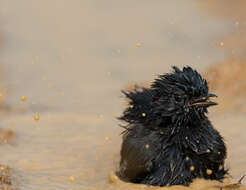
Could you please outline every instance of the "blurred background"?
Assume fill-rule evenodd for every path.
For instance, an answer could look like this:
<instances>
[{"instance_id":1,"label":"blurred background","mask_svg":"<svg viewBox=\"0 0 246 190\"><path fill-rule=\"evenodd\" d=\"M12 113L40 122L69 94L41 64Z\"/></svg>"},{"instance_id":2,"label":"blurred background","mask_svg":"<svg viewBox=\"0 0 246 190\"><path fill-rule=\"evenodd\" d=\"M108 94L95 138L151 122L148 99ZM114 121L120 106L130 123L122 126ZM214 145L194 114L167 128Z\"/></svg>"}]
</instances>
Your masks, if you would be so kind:
<instances>
[{"instance_id":1,"label":"blurred background","mask_svg":"<svg viewBox=\"0 0 246 190\"><path fill-rule=\"evenodd\" d=\"M189 0L121 1L109 0L39 0L35 1L25 0L0 0L0 153L0 164L10 166L12 186L7 187L29 190L39 190L69 189L73 190L102 189L109 189L108 174L117 169L121 140L119 122L116 117L120 116L125 106L125 102L120 91L132 84L149 84L156 76L170 71L173 65L181 67L187 65L194 67L208 79L211 90L219 95L219 106L210 110L209 116L215 126L225 138L228 149L228 158L226 164L235 180L246 172L246 120L245 116L246 108L246 67L245 63L246 39L246 2L242 0L209 0L205 1Z\"/></svg>"}]
</instances>

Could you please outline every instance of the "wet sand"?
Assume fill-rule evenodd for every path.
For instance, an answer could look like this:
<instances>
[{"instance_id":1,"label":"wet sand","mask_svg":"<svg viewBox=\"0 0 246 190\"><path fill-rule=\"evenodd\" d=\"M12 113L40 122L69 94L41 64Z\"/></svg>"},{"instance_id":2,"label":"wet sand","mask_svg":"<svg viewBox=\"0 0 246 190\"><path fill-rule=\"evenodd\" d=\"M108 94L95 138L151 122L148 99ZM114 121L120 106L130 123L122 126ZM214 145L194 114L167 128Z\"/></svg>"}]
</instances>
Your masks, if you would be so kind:
<instances>
[{"instance_id":1,"label":"wet sand","mask_svg":"<svg viewBox=\"0 0 246 190\"><path fill-rule=\"evenodd\" d=\"M209 115L215 126L225 138L228 148L228 158L226 162L233 177L232 183L236 182L246 171L246 138L244 90L240 91L228 90L227 76L234 79L240 75L240 80L231 81L230 86L244 81L244 73L235 72L235 77L221 74L219 78L209 75L218 70L217 64L231 57L231 48L226 43L222 48L219 44L221 40L227 39L235 35L235 25L226 18L218 17L207 7L192 0L180 1L176 0L152 2L148 1L134 2L127 0L121 2L111 1L87 0L83 1L75 0L71 2L63 0L50 1L46 0L33 2L26 0L21 1L15 0L10 1L1 0L0 13L0 70L3 74L0 83L3 94L0 104L1 128L0 136L7 141L11 139L5 135L10 131L14 140L14 144L3 140L0 146L1 153L0 164L7 165L13 169L13 188L17 187L21 190L44 189L50 190L59 189L85 190L92 189L100 190L109 189L152 189L152 187L130 185L117 180L113 183L108 182L110 172L117 170L121 140L119 123L115 118L120 115L125 105L120 90L133 83L139 83L153 80L156 75L169 71L171 65L183 66L190 65L205 73L211 82L211 87L220 97L220 106L216 109L212 109ZM208 182L198 181L190 188L197 189L210 187L219 189L218 182ZM239 52L234 55L234 61L239 55L242 65L243 46ZM27 101L21 101L21 96L27 96ZM40 116L39 120L34 120L35 115ZM222 68L230 67L229 63ZM237 65L240 72L242 66ZM241 32L246 31L241 28Z\"/></svg>"}]
</instances>

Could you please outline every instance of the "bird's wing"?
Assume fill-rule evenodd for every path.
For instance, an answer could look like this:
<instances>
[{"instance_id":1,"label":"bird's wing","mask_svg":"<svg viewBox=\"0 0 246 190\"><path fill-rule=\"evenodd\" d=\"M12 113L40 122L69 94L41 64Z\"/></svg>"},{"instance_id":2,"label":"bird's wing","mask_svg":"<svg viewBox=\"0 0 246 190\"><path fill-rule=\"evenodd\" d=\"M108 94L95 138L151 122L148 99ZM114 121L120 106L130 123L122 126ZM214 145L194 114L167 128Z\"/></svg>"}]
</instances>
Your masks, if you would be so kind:
<instances>
[{"instance_id":1,"label":"bird's wing","mask_svg":"<svg viewBox=\"0 0 246 190\"><path fill-rule=\"evenodd\" d=\"M206 159L208 159L214 162L219 162L217 163L223 162L223 161L226 156L226 148L222 138L217 130L214 129L210 123L206 123L208 124L206 126L201 128L202 131L194 132L193 131L193 135L188 136L190 138L185 140L189 147L195 152L199 155L205 154L206 155Z\"/></svg>"},{"instance_id":2,"label":"bird's wing","mask_svg":"<svg viewBox=\"0 0 246 190\"><path fill-rule=\"evenodd\" d=\"M130 136L130 135L125 137L123 143L122 142L121 155L120 172L122 176L126 178L131 181L136 182L141 179L152 170L153 166L154 159L156 159L157 154L156 147L153 146L154 144L150 138L142 137L138 137Z\"/></svg>"}]
</instances>

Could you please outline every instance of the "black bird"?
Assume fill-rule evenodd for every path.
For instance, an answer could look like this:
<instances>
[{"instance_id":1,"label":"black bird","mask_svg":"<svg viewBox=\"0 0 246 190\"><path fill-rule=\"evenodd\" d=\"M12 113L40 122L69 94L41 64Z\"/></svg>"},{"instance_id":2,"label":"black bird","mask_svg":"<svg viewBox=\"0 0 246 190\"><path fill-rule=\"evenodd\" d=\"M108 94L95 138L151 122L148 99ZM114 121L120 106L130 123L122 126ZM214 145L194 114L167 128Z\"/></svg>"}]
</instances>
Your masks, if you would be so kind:
<instances>
[{"instance_id":1,"label":"black bird","mask_svg":"<svg viewBox=\"0 0 246 190\"><path fill-rule=\"evenodd\" d=\"M135 87L135 91L122 91L129 100L129 105L119 119L128 123L122 127L125 128L121 150L121 156L119 176L125 180L136 183L147 184L156 186L187 185L196 178L201 178L221 181L228 172L224 167L224 161L226 157L226 148L223 139L219 133L212 125L206 115L208 107L213 106L218 104L209 99L217 96L208 92L208 88L207 81L195 70L187 66L181 70L177 67L173 67L173 72L168 74L160 75L152 84L150 88L145 88Z\"/></svg>"}]
</instances>

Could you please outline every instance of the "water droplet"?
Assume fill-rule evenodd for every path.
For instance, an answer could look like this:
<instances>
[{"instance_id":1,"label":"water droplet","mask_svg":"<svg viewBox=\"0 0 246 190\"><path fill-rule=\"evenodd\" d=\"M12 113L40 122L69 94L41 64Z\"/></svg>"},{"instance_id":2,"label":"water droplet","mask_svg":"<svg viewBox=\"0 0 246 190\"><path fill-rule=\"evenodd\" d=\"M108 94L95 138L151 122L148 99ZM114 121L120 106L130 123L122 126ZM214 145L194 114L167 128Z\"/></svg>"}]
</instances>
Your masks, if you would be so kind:
<instances>
[{"instance_id":1,"label":"water droplet","mask_svg":"<svg viewBox=\"0 0 246 190\"><path fill-rule=\"evenodd\" d=\"M69 179L70 182L74 182L75 180L76 179L72 176L70 176Z\"/></svg>"},{"instance_id":2,"label":"water droplet","mask_svg":"<svg viewBox=\"0 0 246 190\"><path fill-rule=\"evenodd\" d=\"M212 170L208 169L207 168L206 173L208 175L210 175L214 172Z\"/></svg>"},{"instance_id":3,"label":"water droplet","mask_svg":"<svg viewBox=\"0 0 246 190\"><path fill-rule=\"evenodd\" d=\"M40 116L37 114L34 115L34 120L37 121L41 120L40 119Z\"/></svg>"},{"instance_id":4,"label":"water droplet","mask_svg":"<svg viewBox=\"0 0 246 190\"><path fill-rule=\"evenodd\" d=\"M105 137L104 140L106 142L108 142L110 140L109 137Z\"/></svg>"},{"instance_id":5,"label":"water droplet","mask_svg":"<svg viewBox=\"0 0 246 190\"><path fill-rule=\"evenodd\" d=\"M141 47L141 43L137 42L139 43L136 43L136 47L139 48Z\"/></svg>"},{"instance_id":6,"label":"water droplet","mask_svg":"<svg viewBox=\"0 0 246 190\"><path fill-rule=\"evenodd\" d=\"M108 180L109 180L109 183L115 183L118 179L118 178L115 174L114 172L110 172Z\"/></svg>"},{"instance_id":7,"label":"water droplet","mask_svg":"<svg viewBox=\"0 0 246 190\"><path fill-rule=\"evenodd\" d=\"M27 99L27 97L25 96L21 96L21 101L25 102Z\"/></svg>"},{"instance_id":8,"label":"water droplet","mask_svg":"<svg viewBox=\"0 0 246 190\"><path fill-rule=\"evenodd\" d=\"M191 172L195 170L195 167L194 166L190 166L190 168L189 168Z\"/></svg>"}]
</instances>

